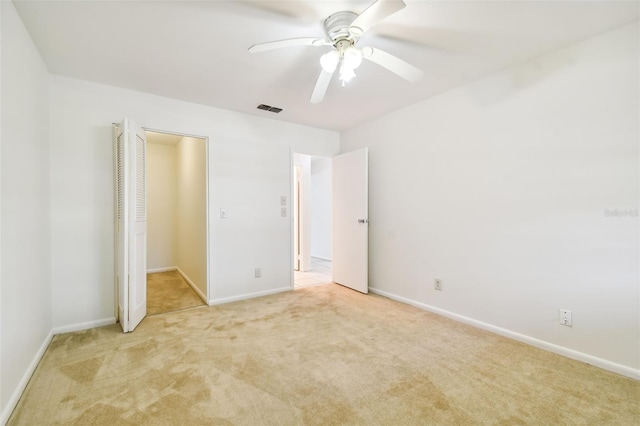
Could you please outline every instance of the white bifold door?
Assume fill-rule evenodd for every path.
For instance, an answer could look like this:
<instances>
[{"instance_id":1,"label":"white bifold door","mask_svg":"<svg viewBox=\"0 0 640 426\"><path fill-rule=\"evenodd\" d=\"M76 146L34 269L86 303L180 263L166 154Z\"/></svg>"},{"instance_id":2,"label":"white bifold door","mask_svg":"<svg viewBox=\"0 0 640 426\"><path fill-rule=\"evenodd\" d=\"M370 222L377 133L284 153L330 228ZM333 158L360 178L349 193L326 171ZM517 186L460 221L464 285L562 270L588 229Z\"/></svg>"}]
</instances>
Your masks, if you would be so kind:
<instances>
[{"instance_id":1,"label":"white bifold door","mask_svg":"<svg viewBox=\"0 0 640 426\"><path fill-rule=\"evenodd\" d=\"M368 293L368 148L357 150L333 157L333 181L332 185L333 201L333 281L363 293Z\"/></svg>"},{"instance_id":2,"label":"white bifold door","mask_svg":"<svg viewBox=\"0 0 640 426\"><path fill-rule=\"evenodd\" d=\"M117 220L116 231L116 279L118 303L118 319L124 332L133 331L146 315L146 232L147 228L146 183L146 135L144 130L133 121L125 119L118 127L115 151Z\"/></svg>"}]
</instances>

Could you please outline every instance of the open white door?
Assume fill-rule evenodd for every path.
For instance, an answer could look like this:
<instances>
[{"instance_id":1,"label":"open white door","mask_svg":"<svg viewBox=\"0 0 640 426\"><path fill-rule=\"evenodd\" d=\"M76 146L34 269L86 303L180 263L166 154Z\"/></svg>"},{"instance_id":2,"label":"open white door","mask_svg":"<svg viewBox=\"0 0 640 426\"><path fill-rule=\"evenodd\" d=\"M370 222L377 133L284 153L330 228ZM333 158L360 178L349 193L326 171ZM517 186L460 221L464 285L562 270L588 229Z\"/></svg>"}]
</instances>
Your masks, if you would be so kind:
<instances>
[{"instance_id":1,"label":"open white door","mask_svg":"<svg viewBox=\"0 0 640 426\"><path fill-rule=\"evenodd\" d=\"M333 281L363 293L368 293L368 147L333 157L333 266Z\"/></svg>"},{"instance_id":2,"label":"open white door","mask_svg":"<svg viewBox=\"0 0 640 426\"><path fill-rule=\"evenodd\" d=\"M116 154L117 170L117 191L118 213L117 237L118 245L116 250L118 297L118 315L123 331L128 332L133 331L146 315L146 189L146 135L143 129L131 120L125 119L119 127L118 133Z\"/></svg>"}]
</instances>

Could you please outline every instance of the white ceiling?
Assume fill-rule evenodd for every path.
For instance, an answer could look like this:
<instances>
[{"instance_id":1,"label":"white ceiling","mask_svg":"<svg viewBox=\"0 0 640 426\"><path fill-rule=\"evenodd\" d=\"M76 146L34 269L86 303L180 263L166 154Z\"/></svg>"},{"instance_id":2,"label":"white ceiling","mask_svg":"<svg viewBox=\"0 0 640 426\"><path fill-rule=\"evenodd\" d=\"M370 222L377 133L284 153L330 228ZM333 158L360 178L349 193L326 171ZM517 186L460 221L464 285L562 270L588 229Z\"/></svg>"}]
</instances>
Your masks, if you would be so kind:
<instances>
[{"instance_id":1,"label":"white ceiling","mask_svg":"<svg viewBox=\"0 0 640 426\"><path fill-rule=\"evenodd\" d=\"M250 1L13 1L47 65L52 73L136 90L250 114L328 129L341 130L446 91L508 66L638 20L640 3L636 1L444 1L404 0L408 6L362 36L358 46L374 45L423 69L426 75L420 83L411 84L367 61L357 71L358 77L342 89L335 75L323 103L313 106L308 101L320 70L319 56L331 47L295 47L249 55L247 49L251 44L293 37L324 37L321 22L329 15L340 10L362 11L374 0ZM276 114L255 109L261 103L284 108L283 112Z\"/></svg>"}]
</instances>

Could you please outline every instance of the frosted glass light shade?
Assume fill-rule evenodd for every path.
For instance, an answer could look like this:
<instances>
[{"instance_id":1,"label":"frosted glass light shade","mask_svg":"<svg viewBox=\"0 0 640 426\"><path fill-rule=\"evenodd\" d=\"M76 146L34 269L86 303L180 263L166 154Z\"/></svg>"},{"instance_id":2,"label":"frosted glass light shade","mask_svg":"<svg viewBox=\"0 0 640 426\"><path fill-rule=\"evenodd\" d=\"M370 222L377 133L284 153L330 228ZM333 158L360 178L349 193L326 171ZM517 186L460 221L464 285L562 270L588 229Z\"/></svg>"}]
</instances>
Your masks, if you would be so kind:
<instances>
[{"instance_id":1,"label":"frosted glass light shade","mask_svg":"<svg viewBox=\"0 0 640 426\"><path fill-rule=\"evenodd\" d=\"M340 80L344 82L348 82L349 81L356 76L354 70L345 66L344 67L344 63L340 70Z\"/></svg>"},{"instance_id":2,"label":"frosted glass light shade","mask_svg":"<svg viewBox=\"0 0 640 426\"><path fill-rule=\"evenodd\" d=\"M362 61L362 57L363 57L362 53L359 49L352 47L348 47L350 48L345 49L343 56L343 67L346 67L352 70L352 71L359 67Z\"/></svg>"},{"instance_id":3,"label":"frosted glass light shade","mask_svg":"<svg viewBox=\"0 0 640 426\"><path fill-rule=\"evenodd\" d=\"M330 73L334 72L338 64L340 59L339 54L337 50L333 50L321 56L320 61L323 70Z\"/></svg>"}]
</instances>

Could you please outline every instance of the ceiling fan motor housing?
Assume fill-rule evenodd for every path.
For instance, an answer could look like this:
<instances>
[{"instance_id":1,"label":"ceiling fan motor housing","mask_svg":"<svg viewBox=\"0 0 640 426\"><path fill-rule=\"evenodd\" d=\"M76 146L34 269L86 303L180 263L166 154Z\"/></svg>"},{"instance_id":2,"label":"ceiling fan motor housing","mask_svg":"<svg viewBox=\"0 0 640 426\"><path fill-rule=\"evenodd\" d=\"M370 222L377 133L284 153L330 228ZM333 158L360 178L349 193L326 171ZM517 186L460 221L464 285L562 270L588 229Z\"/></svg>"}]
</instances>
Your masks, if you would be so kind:
<instances>
[{"instance_id":1,"label":"ceiling fan motor housing","mask_svg":"<svg viewBox=\"0 0 640 426\"><path fill-rule=\"evenodd\" d=\"M337 12L331 15L324 20L323 24L325 32L329 40L335 45L340 41L347 40L352 44L357 41L356 37L348 30L350 26L358 16L358 14L350 11L344 11L340 12Z\"/></svg>"}]
</instances>

